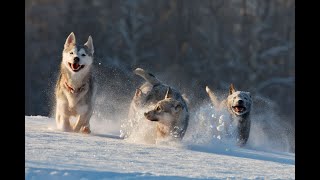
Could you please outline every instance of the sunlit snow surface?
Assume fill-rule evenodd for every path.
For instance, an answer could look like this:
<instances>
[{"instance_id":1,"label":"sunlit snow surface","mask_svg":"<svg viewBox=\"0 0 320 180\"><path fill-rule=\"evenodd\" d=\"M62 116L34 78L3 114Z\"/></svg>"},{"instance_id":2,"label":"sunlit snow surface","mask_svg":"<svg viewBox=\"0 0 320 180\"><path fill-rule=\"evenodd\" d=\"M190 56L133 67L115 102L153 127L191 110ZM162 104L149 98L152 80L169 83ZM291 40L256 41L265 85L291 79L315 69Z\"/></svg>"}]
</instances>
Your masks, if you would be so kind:
<instances>
[{"instance_id":1,"label":"sunlit snow surface","mask_svg":"<svg viewBox=\"0 0 320 180\"><path fill-rule=\"evenodd\" d=\"M75 179L79 180L96 179L205 179L295 179L295 155L291 153L275 152L245 148L240 148L231 145L219 143L197 143L191 139L196 137L186 134L186 140L179 144L158 145L133 142L119 138L119 133L115 133L115 130L106 128L104 133L102 133L102 127L109 125L92 120L92 134L88 135L75 133L62 132L56 129L54 119L41 116L25 116L25 179L31 180L44 179Z\"/></svg>"}]
</instances>

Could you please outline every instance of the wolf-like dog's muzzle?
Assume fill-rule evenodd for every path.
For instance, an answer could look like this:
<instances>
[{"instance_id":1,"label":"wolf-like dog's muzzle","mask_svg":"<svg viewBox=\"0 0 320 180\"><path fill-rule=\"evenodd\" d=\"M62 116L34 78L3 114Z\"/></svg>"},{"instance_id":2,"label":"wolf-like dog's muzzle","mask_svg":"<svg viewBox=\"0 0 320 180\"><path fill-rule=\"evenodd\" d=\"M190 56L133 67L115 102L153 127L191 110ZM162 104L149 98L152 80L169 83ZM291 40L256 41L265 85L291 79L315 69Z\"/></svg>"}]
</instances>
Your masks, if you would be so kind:
<instances>
[{"instance_id":1,"label":"wolf-like dog's muzzle","mask_svg":"<svg viewBox=\"0 0 320 180\"><path fill-rule=\"evenodd\" d=\"M153 121L159 121L156 117L155 119L154 112L153 111L149 111L149 112L144 113L144 115L148 120Z\"/></svg>"},{"instance_id":2,"label":"wolf-like dog's muzzle","mask_svg":"<svg viewBox=\"0 0 320 180\"><path fill-rule=\"evenodd\" d=\"M242 101L241 99L237 101L236 105L232 106L233 111L237 112L238 113L242 113L246 111L247 109L245 105L243 99Z\"/></svg>"}]
</instances>

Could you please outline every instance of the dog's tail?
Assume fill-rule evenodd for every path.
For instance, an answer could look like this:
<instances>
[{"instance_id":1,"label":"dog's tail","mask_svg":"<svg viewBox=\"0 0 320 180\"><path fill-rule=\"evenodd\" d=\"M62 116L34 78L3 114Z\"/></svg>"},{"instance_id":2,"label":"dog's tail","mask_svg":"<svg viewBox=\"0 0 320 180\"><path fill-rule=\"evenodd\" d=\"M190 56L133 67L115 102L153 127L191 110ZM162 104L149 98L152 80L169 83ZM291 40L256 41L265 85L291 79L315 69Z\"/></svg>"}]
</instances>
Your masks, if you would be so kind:
<instances>
[{"instance_id":1,"label":"dog's tail","mask_svg":"<svg viewBox=\"0 0 320 180\"><path fill-rule=\"evenodd\" d=\"M161 83L154 75L148 72L147 72L141 68L136 68L134 71L135 74L141 76L143 78L148 82L153 85L156 85Z\"/></svg>"},{"instance_id":2,"label":"dog's tail","mask_svg":"<svg viewBox=\"0 0 320 180\"><path fill-rule=\"evenodd\" d=\"M217 97L213 92L207 85L206 87L206 91L208 94L213 105L218 108L220 104L217 98Z\"/></svg>"},{"instance_id":3,"label":"dog's tail","mask_svg":"<svg viewBox=\"0 0 320 180\"><path fill-rule=\"evenodd\" d=\"M185 93L181 95L184 100L187 104L189 107L190 103L190 100L186 94Z\"/></svg>"}]
</instances>

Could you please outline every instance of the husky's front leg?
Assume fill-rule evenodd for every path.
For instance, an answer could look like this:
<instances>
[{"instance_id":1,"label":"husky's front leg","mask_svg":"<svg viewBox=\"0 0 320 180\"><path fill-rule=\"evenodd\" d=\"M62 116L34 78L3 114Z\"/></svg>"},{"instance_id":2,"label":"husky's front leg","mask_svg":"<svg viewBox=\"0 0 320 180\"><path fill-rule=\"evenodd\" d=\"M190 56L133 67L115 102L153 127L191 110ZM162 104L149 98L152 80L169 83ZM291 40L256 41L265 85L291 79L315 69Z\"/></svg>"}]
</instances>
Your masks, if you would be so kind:
<instances>
[{"instance_id":1,"label":"husky's front leg","mask_svg":"<svg viewBox=\"0 0 320 180\"><path fill-rule=\"evenodd\" d=\"M61 102L58 101L56 109L56 113L55 117L56 123L57 128L63 131L69 132L72 131L72 127L71 127L69 119L71 117L67 114L66 110L67 112L65 105Z\"/></svg>"},{"instance_id":2,"label":"husky's front leg","mask_svg":"<svg viewBox=\"0 0 320 180\"><path fill-rule=\"evenodd\" d=\"M244 121L240 123L239 122L238 133L238 142L237 142L240 147L244 146L247 142L247 141L249 138L251 122L250 118L249 117L246 119L244 119Z\"/></svg>"},{"instance_id":3,"label":"husky's front leg","mask_svg":"<svg viewBox=\"0 0 320 180\"><path fill-rule=\"evenodd\" d=\"M59 116L59 113L56 117L56 120L57 128L63 131L70 132L72 131L72 128L70 124L69 117L70 116L66 116L61 114Z\"/></svg>"},{"instance_id":4,"label":"husky's front leg","mask_svg":"<svg viewBox=\"0 0 320 180\"><path fill-rule=\"evenodd\" d=\"M76 132L81 132L86 134L90 134L91 133L89 121L91 117L92 112L89 112L82 115L79 115L78 119L73 129Z\"/></svg>"}]
</instances>

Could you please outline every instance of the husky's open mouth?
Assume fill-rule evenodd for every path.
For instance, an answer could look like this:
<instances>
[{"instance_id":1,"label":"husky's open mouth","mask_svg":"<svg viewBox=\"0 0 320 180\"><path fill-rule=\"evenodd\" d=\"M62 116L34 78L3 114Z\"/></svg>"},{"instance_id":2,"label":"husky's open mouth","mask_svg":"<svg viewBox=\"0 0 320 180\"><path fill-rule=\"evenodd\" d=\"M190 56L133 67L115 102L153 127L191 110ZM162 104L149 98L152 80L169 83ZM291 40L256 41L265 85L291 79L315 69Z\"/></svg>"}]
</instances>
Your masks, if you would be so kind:
<instances>
[{"instance_id":1,"label":"husky's open mouth","mask_svg":"<svg viewBox=\"0 0 320 180\"><path fill-rule=\"evenodd\" d=\"M235 106L232 106L233 110L238 113L241 113L246 111L246 107L239 105Z\"/></svg>"},{"instance_id":2,"label":"husky's open mouth","mask_svg":"<svg viewBox=\"0 0 320 180\"><path fill-rule=\"evenodd\" d=\"M79 63L72 63L74 64L68 63L71 69L75 72L77 72L83 68L84 68L84 65L80 65Z\"/></svg>"}]
</instances>

